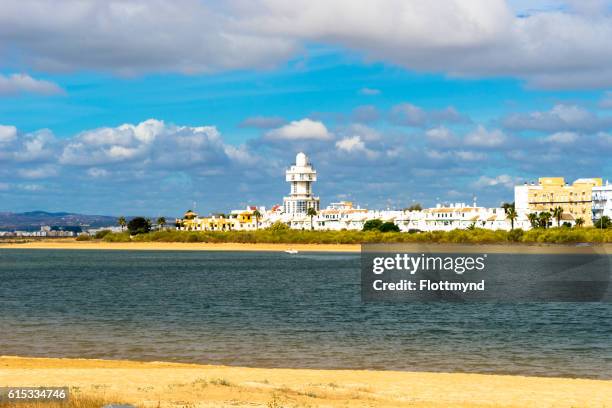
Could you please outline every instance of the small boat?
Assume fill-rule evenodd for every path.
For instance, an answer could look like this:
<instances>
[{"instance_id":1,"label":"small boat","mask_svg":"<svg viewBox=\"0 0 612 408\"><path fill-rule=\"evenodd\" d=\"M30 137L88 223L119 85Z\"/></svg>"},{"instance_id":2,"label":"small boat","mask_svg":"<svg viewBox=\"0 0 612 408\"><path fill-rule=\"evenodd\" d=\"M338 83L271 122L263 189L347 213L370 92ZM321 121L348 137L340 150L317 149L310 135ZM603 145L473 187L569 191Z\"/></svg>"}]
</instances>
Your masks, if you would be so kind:
<instances>
[{"instance_id":1,"label":"small boat","mask_svg":"<svg viewBox=\"0 0 612 408\"><path fill-rule=\"evenodd\" d=\"M285 253L292 254L297 254L298 252L297 250L293 249L289 249L285 250Z\"/></svg>"}]
</instances>

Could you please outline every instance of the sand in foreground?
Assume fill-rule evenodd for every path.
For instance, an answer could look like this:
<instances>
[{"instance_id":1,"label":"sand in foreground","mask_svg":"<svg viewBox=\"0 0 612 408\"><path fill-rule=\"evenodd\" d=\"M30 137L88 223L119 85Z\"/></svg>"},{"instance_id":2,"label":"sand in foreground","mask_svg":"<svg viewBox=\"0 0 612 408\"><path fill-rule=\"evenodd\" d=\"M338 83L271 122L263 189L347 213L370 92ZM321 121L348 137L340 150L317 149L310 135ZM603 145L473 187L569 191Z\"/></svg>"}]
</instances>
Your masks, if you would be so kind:
<instances>
[{"instance_id":1,"label":"sand in foreground","mask_svg":"<svg viewBox=\"0 0 612 408\"><path fill-rule=\"evenodd\" d=\"M72 239L46 239L44 240L36 240L20 243L0 242L0 248L17 249L65 249L104 250L176 250L199 251L271 251L282 252L288 249L295 249L301 252L361 252L361 244L301 244L247 243L193 243L171 242L129 242L79 241ZM412 250L416 252L502 253L541 254L547 253L551 254L586 253L601 253L612 254L612 244L599 244L595 246L562 245L548 244L533 245L517 244L512 245L494 244L446 244L424 243L406 243L402 244L381 244L385 251L401 251Z\"/></svg>"},{"instance_id":2,"label":"sand in foreground","mask_svg":"<svg viewBox=\"0 0 612 408\"><path fill-rule=\"evenodd\" d=\"M270 369L199 365L154 362L150 363L125 361L0 357L0 386L69 386L82 395L100 395L148 407L217 407L222 406L249 407L446 407L612 407L612 381L470 374L425 373L384 371L344 370Z\"/></svg>"}]
</instances>

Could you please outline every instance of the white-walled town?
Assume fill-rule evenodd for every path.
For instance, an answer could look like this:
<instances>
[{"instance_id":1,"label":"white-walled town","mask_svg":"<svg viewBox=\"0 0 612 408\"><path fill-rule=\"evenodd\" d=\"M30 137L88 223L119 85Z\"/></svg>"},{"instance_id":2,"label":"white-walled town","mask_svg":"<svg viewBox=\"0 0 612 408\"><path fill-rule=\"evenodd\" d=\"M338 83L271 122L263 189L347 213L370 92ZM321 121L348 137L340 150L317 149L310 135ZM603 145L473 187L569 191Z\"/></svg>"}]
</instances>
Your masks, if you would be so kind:
<instances>
[{"instance_id":1,"label":"white-walled town","mask_svg":"<svg viewBox=\"0 0 612 408\"><path fill-rule=\"evenodd\" d=\"M176 229L184 231L249 231L268 228L278 223L297 230L363 230L366 222L374 220L395 225L400 232L423 232L478 228L493 230L531 229L535 227L578 226L592 226L603 217L612 218L612 184L600 178L580 178L570 184L562 177L542 177L537 180L514 186L514 197L509 197L506 205L498 207L485 207L477 205L476 200L471 203L462 202L438 204L430 208L422 208L419 203L403 209L367 209L349 201L332 202L323 209L320 204L320 198L314 194L313 186L319 175L306 153L298 152L295 162L285 170L285 180L289 185L289 194L282 199L282 203L268 207L251 205L222 214L202 216L190 209L183 216L163 225L151 220L152 229ZM27 230L0 230L0 237L48 237L55 238L72 237L82 234L93 235L101 231L122 232L125 227L116 224L93 227L85 224L65 226L43 225Z\"/></svg>"},{"instance_id":2,"label":"white-walled town","mask_svg":"<svg viewBox=\"0 0 612 408\"><path fill-rule=\"evenodd\" d=\"M572 226L579 225L590 226L602 216L612 217L612 186L607 180L604 184L602 178L581 178L568 185L562 177L541 177L538 181L514 186L514 215L503 207L481 207L475 203L461 203L439 204L431 208L411 208L391 210L382 210L362 208L349 201L335 202L320 210L320 198L313 194L313 185L317 180L317 172L307 155L301 152L296 155L296 161L286 171L285 179L290 185L289 195L283 198L283 205L275 205L270 208L259 206L249 206L243 209L232 210L229 214L202 217L189 209L182 218L176 220L176 227L181 230L198 231L254 230L269 227L278 222L285 224L293 229L316 230L362 230L367 220L379 220L393 223L403 232L434 231L447 231L456 229L481 228L494 230L531 229L535 224L534 214L550 213L550 218L545 221L551 226ZM554 216L555 208L558 214Z\"/></svg>"}]
</instances>

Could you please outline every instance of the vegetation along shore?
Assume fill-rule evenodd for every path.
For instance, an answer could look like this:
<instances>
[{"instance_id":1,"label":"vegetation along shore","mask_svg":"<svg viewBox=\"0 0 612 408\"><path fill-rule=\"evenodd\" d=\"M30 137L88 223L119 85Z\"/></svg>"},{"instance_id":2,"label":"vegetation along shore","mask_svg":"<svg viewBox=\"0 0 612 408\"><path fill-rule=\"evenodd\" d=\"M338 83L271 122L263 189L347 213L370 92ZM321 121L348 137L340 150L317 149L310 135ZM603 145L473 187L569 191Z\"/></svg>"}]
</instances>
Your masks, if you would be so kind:
<instances>
[{"instance_id":1,"label":"vegetation along shore","mask_svg":"<svg viewBox=\"0 0 612 408\"><path fill-rule=\"evenodd\" d=\"M372 230L360 231L327 231L293 230L280 225L274 225L270 228L251 231L194 231L162 230L133 234L128 231L117 233L103 231L94 236L78 237L82 240L97 239L107 242L152 242L223 243L270 243L293 244L350 244L373 243L454 243L479 244L496 243L500 244L515 243L535 244L539 243L552 244L591 243L612 243L612 228L577 227L537 228L526 231L515 229L509 231L474 228L461 230L422 232L405 232Z\"/></svg>"}]
</instances>

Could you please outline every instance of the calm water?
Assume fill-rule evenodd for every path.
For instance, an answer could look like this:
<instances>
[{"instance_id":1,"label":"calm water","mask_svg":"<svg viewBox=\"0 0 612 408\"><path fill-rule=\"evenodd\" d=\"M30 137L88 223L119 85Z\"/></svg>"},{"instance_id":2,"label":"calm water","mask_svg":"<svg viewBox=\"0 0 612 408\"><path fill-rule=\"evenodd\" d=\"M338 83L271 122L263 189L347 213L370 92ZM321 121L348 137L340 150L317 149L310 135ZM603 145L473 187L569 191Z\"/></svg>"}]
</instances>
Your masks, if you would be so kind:
<instances>
[{"instance_id":1,"label":"calm water","mask_svg":"<svg viewBox=\"0 0 612 408\"><path fill-rule=\"evenodd\" d=\"M73 251L19 250L0 250L0 355L87 357L117 359L160 360L271 367L356 368L471 372L612 378L612 304L582 303L514 304L471 303L362 304L360 297L359 255L313 254L290 256L283 253L219 252Z\"/></svg>"}]
</instances>

